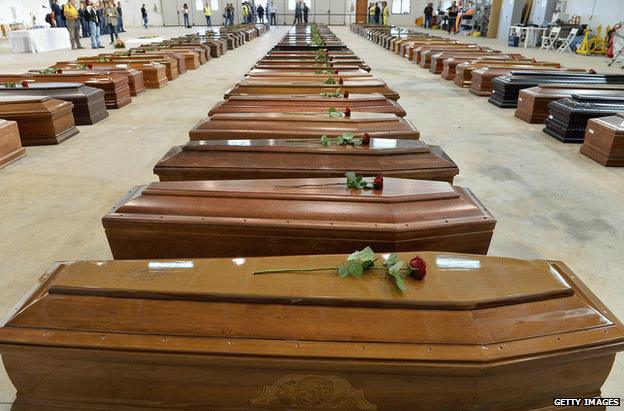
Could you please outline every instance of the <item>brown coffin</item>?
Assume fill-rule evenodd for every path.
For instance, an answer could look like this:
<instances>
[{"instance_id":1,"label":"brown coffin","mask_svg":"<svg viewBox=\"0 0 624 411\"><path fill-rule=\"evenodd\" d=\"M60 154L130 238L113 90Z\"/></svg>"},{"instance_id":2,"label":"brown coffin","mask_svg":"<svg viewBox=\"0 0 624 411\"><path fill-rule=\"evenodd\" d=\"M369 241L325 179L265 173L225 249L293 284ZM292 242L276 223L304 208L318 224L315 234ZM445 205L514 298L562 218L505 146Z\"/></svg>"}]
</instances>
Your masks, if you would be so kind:
<instances>
[{"instance_id":1,"label":"brown coffin","mask_svg":"<svg viewBox=\"0 0 624 411\"><path fill-rule=\"evenodd\" d=\"M492 81L495 77L502 76L510 72L509 68L486 67L478 69L472 71L470 89L469 91L473 94L480 96L491 96L493 92L493 85ZM568 68L555 69L548 67L517 67L512 70L519 73L528 71L532 72L536 71L537 72L570 71L579 72L586 71L579 69L566 69Z\"/></svg>"},{"instance_id":2,"label":"brown coffin","mask_svg":"<svg viewBox=\"0 0 624 411\"><path fill-rule=\"evenodd\" d=\"M331 179L306 178L302 179L193 181L160 182L133 188L102 220L114 259L212 257L230 257L321 253L344 253L370 246L380 252L415 250L458 251L485 254L488 249L496 221L468 189L450 186L447 182L385 178L383 190L347 190L344 177Z\"/></svg>"},{"instance_id":3,"label":"brown coffin","mask_svg":"<svg viewBox=\"0 0 624 411\"><path fill-rule=\"evenodd\" d=\"M112 65L100 67L91 65L91 68L86 68L84 64L73 61L68 61L64 62L58 62L54 65L52 67L60 69L64 71L80 71L89 74L98 74L103 72L106 73L108 72L122 74L128 79L128 85L130 89L130 95L133 97L137 96L145 91L144 77L142 72L139 70L127 67L120 67ZM32 72L39 71L37 70L29 70Z\"/></svg>"},{"instance_id":4,"label":"brown coffin","mask_svg":"<svg viewBox=\"0 0 624 411\"><path fill-rule=\"evenodd\" d=\"M176 59L177 63L178 74L185 74L189 65L195 68L199 68L199 57L197 53L183 50L178 50L164 49L164 50L153 48L145 48L142 47L129 50L129 55L132 57L137 56L167 56Z\"/></svg>"},{"instance_id":5,"label":"brown coffin","mask_svg":"<svg viewBox=\"0 0 624 411\"><path fill-rule=\"evenodd\" d=\"M96 58L105 59L118 64L120 64L137 61L141 61L145 63L157 63L165 66L167 79L171 81L179 77L179 74L177 60L173 58L164 56L146 56L139 54L130 56L126 56L111 54L101 54ZM83 61L83 57L79 57L78 60ZM86 57L87 60L92 57Z\"/></svg>"},{"instance_id":6,"label":"brown coffin","mask_svg":"<svg viewBox=\"0 0 624 411\"><path fill-rule=\"evenodd\" d=\"M495 51L488 48L475 47L455 48L439 50L435 49L434 46L429 46L433 49L424 50L420 52L420 59L418 63L420 67L430 69L432 58L435 55L446 52L449 53L454 52L461 53L459 52L468 53L473 52L477 53L490 52L490 54L496 53L496 52L500 53L500 51Z\"/></svg>"},{"instance_id":7,"label":"brown coffin","mask_svg":"<svg viewBox=\"0 0 624 411\"><path fill-rule=\"evenodd\" d=\"M14 121L9 121L0 119L0 169L24 156L26 152L21 143L20 136L17 123ZM2 107L1 103L0 107Z\"/></svg>"},{"instance_id":8,"label":"brown coffin","mask_svg":"<svg viewBox=\"0 0 624 411\"><path fill-rule=\"evenodd\" d=\"M347 107L353 112L392 113L400 117L405 117L406 112L396 101L390 100L380 94L351 94L346 97L336 98L317 95L247 95L233 96L216 104L211 109L208 114L210 116L221 113L295 112L327 112L332 106L343 113Z\"/></svg>"},{"instance_id":9,"label":"brown coffin","mask_svg":"<svg viewBox=\"0 0 624 411\"><path fill-rule=\"evenodd\" d=\"M443 66L441 76L443 79L451 81L455 79L457 65L464 63L475 63L480 62L484 63L487 62L494 63L501 62L501 59L497 57L495 58L490 57L474 58L468 58L454 57L443 60ZM519 63L532 62L536 61L533 59L510 59L502 58L503 61L509 60L513 60Z\"/></svg>"},{"instance_id":10,"label":"brown coffin","mask_svg":"<svg viewBox=\"0 0 624 411\"><path fill-rule=\"evenodd\" d=\"M19 74L0 74L0 82L20 82L26 79L30 82L51 83L80 83L90 87L98 88L104 91L105 104L107 109L118 109L131 103L131 98L129 84L127 77L123 75L114 73L88 73L81 71L66 71L56 74L42 74L30 71L30 72Z\"/></svg>"},{"instance_id":11,"label":"brown coffin","mask_svg":"<svg viewBox=\"0 0 624 411\"><path fill-rule=\"evenodd\" d=\"M268 140L234 141L230 140L202 141L192 141L183 146L174 147L154 166L154 173L163 181L216 180L295 178L315 177L330 178L343 177L348 170L367 177L378 175L413 179L446 181L452 184L454 176L460 173L455 163L437 146L429 146L422 141L387 139L371 139L370 145L355 146L323 146L318 142L273 139Z\"/></svg>"},{"instance_id":12,"label":"brown coffin","mask_svg":"<svg viewBox=\"0 0 624 411\"><path fill-rule=\"evenodd\" d=\"M624 341L623 324L563 262L428 252L400 254L405 261L417 254L427 263L427 277L419 282L406 278L406 291L399 294L381 273L367 273L361 278L340 278L332 271L252 275L257 269L333 267L344 262L348 255L338 255L168 261L67 261L54 264L8 314L0 327L0 351L6 371L17 389L15 410L127 411L132 410L300 410L323 409L371 411L415 410L428 411L453 410L552 410L553 398L598 397Z\"/></svg>"},{"instance_id":13,"label":"brown coffin","mask_svg":"<svg viewBox=\"0 0 624 411\"><path fill-rule=\"evenodd\" d=\"M414 55L415 50L424 45L438 45L459 44L455 41L440 39L435 39L431 40L425 39L423 40L410 41L403 44L402 43L399 53L401 56L406 57L409 61L413 61Z\"/></svg>"},{"instance_id":14,"label":"brown coffin","mask_svg":"<svg viewBox=\"0 0 624 411\"><path fill-rule=\"evenodd\" d=\"M422 55L423 52L430 51L438 52L447 51L458 51L470 49L477 49L481 50L481 48L474 44L453 43L451 44L429 45L421 45L418 47L414 48L412 61L417 64L420 64Z\"/></svg>"},{"instance_id":15,"label":"brown coffin","mask_svg":"<svg viewBox=\"0 0 624 411\"><path fill-rule=\"evenodd\" d=\"M587 126L584 142L580 149L580 152L601 164L605 166L609 166L624 167L624 114L620 113L614 116L590 119Z\"/></svg>"},{"instance_id":16,"label":"brown coffin","mask_svg":"<svg viewBox=\"0 0 624 411\"><path fill-rule=\"evenodd\" d=\"M16 95L19 96L46 96L67 101L73 104L73 117L76 125L89 125L94 124L109 116L106 108L104 96L104 91L78 83L35 83L29 83L29 87L23 87L20 83L14 87L7 87L0 84L0 97Z\"/></svg>"},{"instance_id":17,"label":"brown coffin","mask_svg":"<svg viewBox=\"0 0 624 411\"><path fill-rule=\"evenodd\" d=\"M258 63L254 65L254 69L274 70L278 70L287 72L294 71L300 72L303 71L307 71L314 72L324 70L334 70L342 72L349 71L358 71L362 70L369 71L361 68L357 65L338 64L334 64L330 67L323 67L322 65L308 64L264 64Z\"/></svg>"},{"instance_id":18,"label":"brown coffin","mask_svg":"<svg viewBox=\"0 0 624 411\"><path fill-rule=\"evenodd\" d=\"M444 67L444 60L451 58L464 59L467 61L481 59L491 59L497 61L515 60L524 59L523 55L515 54L501 54L500 51L494 50L487 51L482 51L438 52L431 55L431 62L429 66L429 71L435 74L441 74Z\"/></svg>"},{"instance_id":19,"label":"brown coffin","mask_svg":"<svg viewBox=\"0 0 624 411\"><path fill-rule=\"evenodd\" d=\"M512 71L518 71L524 69L538 70L542 69L547 70L552 70L560 67L560 64L548 62L516 62L512 61L508 62L489 62L478 61L474 62L464 62L457 65L455 69L456 72L454 80L455 84L460 87L470 87L472 79L472 71L487 67L496 68L501 68L508 69L507 72Z\"/></svg>"},{"instance_id":20,"label":"brown coffin","mask_svg":"<svg viewBox=\"0 0 624 411\"><path fill-rule=\"evenodd\" d=\"M203 49L187 47L177 47L160 45L148 46L142 46L130 51L139 52L157 53L162 52L174 52L177 54L181 54L184 58L184 65L187 70L194 70L199 68L203 64L199 57L206 52Z\"/></svg>"},{"instance_id":21,"label":"brown coffin","mask_svg":"<svg viewBox=\"0 0 624 411\"><path fill-rule=\"evenodd\" d=\"M544 123L549 114L549 103L564 98L569 98L573 95L586 96L592 96L597 95L606 96L624 96L624 86L615 84L610 85L570 84L545 84L540 86L532 87L520 90L518 101L518 107L515 112L515 116L530 123Z\"/></svg>"},{"instance_id":22,"label":"brown coffin","mask_svg":"<svg viewBox=\"0 0 624 411\"><path fill-rule=\"evenodd\" d=\"M209 118L201 120L189 131L190 140L259 139L277 138L292 139L316 139L324 135L335 136L350 132L360 136L367 132L371 137L419 140L420 134L408 120L398 117L393 114L381 113L353 112L350 117L330 118L327 113L238 113L216 114Z\"/></svg>"},{"instance_id":23,"label":"brown coffin","mask_svg":"<svg viewBox=\"0 0 624 411\"><path fill-rule=\"evenodd\" d=\"M292 71L263 69L252 69L245 75L250 78L267 77L282 77L287 78L296 77L297 81L302 78L307 79L320 79L324 81L329 78L333 78L337 82L341 79L345 80L358 79L378 79L369 72L362 70L345 71L329 70L305 71Z\"/></svg>"},{"instance_id":24,"label":"brown coffin","mask_svg":"<svg viewBox=\"0 0 624 411\"><path fill-rule=\"evenodd\" d=\"M279 67L284 65L316 67L320 69L324 68L325 63L316 62L310 59L260 59L253 68L260 68L266 66L269 68L275 66ZM327 63L330 67L345 65L348 66L357 66L358 68L370 71L370 67L360 59L342 59L338 61Z\"/></svg>"},{"instance_id":25,"label":"brown coffin","mask_svg":"<svg viewBox=\"0 0 624 411\"><path fill-rule=\"evenodd\" d=\"M342 92L349 92L349 94L368 94L375 93L382 94L386 97L392 100L398 100L400 96L397 92L389 88L386 83L380 80L370 80L364 81L346 80L341 84L326 84L322 81L305 80L295 81L287 79L281 82L269 81L262 79L244 79L237 84L225 93L224 97L227 98L234 95L257 94L308 94L333 93L339 88Z\"/></svg>"},{"instance_id":26,"label":"brown coffin","mask_svg":"<svg viewBox=\"0 0 624 411\"><path fill-rule=\"evenodd\" d=\"M90 64L95 67L107 67L114 65L124 66L136 69L142 71L144 78L144 83L146 88L160 88L165 86L168 82L166 67L159 63L146 63L146 61L125 59L125 61L112 61L109 59L103 59L95 57L89 58L80 58L80 62L84 64Z\"/></svg>"},{"instance_id":27,"label":"brown coffin","mask_svg":"<svg viewBox=\"0 0 624 411\"><path fill-rule=\"evenodd\" d=\"M22 146L47 145L58 144L79 133L75 125L72 110L73 104L66 101L55 99L45 96L16 96L0 95L0 118L17 122Z\"/></svg>"}]
</instances>

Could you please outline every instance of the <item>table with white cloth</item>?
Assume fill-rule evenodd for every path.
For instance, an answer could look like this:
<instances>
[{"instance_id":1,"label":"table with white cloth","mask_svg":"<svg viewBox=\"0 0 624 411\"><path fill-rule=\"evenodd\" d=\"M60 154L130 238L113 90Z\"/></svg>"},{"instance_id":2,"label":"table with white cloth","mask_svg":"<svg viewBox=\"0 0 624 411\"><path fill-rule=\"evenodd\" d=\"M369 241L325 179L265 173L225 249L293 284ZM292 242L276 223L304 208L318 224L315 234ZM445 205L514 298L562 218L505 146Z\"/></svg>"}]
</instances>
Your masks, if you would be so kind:
<instances>
[{"instance_id":1,"label":"table with white cloth","mask_svg":"<svg viewBox=\"0 0 624 411\"><path fill-rule=\"evenodd\" d=\"M37 53L61 49L71 49L70 37L67 28L38 28L40 29L19 30L9 31L9 38L10 44L14 53Z\"/></svg>"},{"instance_id":2,"label":"table with white cloth","mask_svg":"<svg viewBox=\"0 0 624 411\"><path fill-rule=\"evenodd\" d=\"M531 47L537 47L538 41L548 32L549 28L547 27L520 26L519 26L509 26L509 38L513 35L517 35L521 38L524 37L524 48L528 48L529 43Z\"/></svg>"},{"instance_id":3,"label":"table with white cloth","mask_svg":"<svg viewBox=\"0 0 624 411\"><path fill-rule=\"evenodd\" d=\"M161 37L150 37L146 38L135 38L129 39L124 41L127 49L134 48L138 47L145 44L160 43L164 41L165 40Z\"/></svg>"}]
</instances>

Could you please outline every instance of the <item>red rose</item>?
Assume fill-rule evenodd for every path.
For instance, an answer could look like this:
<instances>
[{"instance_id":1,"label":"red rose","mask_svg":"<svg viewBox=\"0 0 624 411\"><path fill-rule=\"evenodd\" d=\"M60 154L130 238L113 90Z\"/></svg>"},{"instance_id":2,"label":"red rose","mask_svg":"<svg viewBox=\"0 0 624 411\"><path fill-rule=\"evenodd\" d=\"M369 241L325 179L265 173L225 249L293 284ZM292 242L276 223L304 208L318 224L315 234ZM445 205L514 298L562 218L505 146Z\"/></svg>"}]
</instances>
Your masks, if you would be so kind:
<instances>
[{"instance_id":1,"label":"red rose","mask_svg":"<svg viewBox=\"0 0 624 411\"><path fill-rule=\"evenodd\" d=\"M409 265L411 271L409 275L414 279L421 280L425 277L426 273L426 262L420 257L416 256L410 260Z\"/></svg>"},{"instance_id":2,"label":"red rose","mask_svg":"<svg viewBox=\"0 0 624 411\"><path fill-rule=\"evenodd\" d=\"M22 87L24 88L28 88L29 86L29 82L27 80L23 80L21 83Z\"/></svg>"},{"instance_id":3,"label":"red rose","mask_svg":"<svg viewBox=\"0 0 624 411\"><path fill-rule=\"evenodd\" d=\"M345 91L343 95L345 99L348 99L349 97L349 92L347 91Z\"/></svg>"},{"instance_id":4,"label":"red rose","mask_svg":"<svg viewBox=\"0 0 624 411\"><path fill-rule=\"evenodd\" d=\"M92 64L88 64L87 67L89 69L93 69L93 65Z\"/></svg>"},{"instance_id":5,"label":"red rose","mask_svg":"<svg viewBox=\"0 0 624 411\"><path fill-rule=\"evenodd\" d=\"M62 70L60 69L58 69L57 73L60 74L62 74Z\"/></svg>"},{"instance_id":6,"label":"red rose","mask_svg":"<svg viewBox=\"0 0 624 411\"><path fill-rule=\"evenodd\" d=\"M351 114L351 111L349 107L346 107L345 111L344 113L345 117L349 118Z\"/></svg>"},{"instance_id":7,"label":"red rose","mask_svg":"<svg viewBox=\"0 0 624 411\"><path fill-rule=\"evenodd\" d=\"M364 133L362 139L362 144L365 145L369 145L370 143L370 137L368 133Z\"/></svg>"},{"instance_id":8,"label":"red rose","mask_svg":"<svg viewBox=\"0 0 624 411\"><path fill-rule=\"evenodd\" d=\"M339 78L338 84L339 83L340 84L344 84L344 82L343 78Z\"/></svg>"},{"instance_id":9,"label":"red rose","mask_svg":"<svg viewBox=\"0 0 624 411\"><path fill-rule=\"evenodd\" d=\"M377 190L382 190L383 188L383 178L381 175L377 175L374 179L373 184L373 188Z\"/></svg>"}]
</instances>

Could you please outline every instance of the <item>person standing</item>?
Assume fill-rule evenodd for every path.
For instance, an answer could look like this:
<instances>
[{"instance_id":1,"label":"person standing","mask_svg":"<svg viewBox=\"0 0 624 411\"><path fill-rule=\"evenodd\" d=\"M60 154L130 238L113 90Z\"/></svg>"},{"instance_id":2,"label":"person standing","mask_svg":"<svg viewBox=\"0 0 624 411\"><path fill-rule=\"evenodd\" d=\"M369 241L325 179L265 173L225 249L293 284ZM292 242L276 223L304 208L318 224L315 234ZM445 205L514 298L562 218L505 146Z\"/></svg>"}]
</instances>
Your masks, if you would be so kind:
<instances>
[{"instance_id":1,"label":"person standing","mask_svg":"<svg viewBox=\"0 0 624 411\"><path fill-rule=\"evenodd\" d=\"M427 29L431 29L432 25L432 20L434 8L433 10L433 3L430 2L425 8L424 11L424 27Z\"/></svg>"},{"instance_id":2,"label":"person standing","mask_svg":"<svg viewBox=\"0 0 624 411\"><path fill-rule=\"evenodd\" d=\"M69 32L71 45L72 49L83 49L80 43L79 20L79 16L78 11L75 5L75 0L69 0L63 9L66 22L66 26Z\"/></svg>"},{"instance_id":3,"label":"person standing","mask_svg":"<svg viewBox=\"0 0 624 411\"><path fill-rule=\"evenodd\" d=\"M375 19L375 3L370 3L368 7L368 22L369 24L373 24Z\"/></svg>"},{"instance_id":4,"label":"person standing","mask_svg":"<svg viewBox=\"0 0 624 411\"><path fill-rule=\"evenodd\" d=\"M379 3L376 3L375 6L375 24L380 24L381 10Z\"/></svg>"},{"instance_id":5,"label":"person standing","mask_svg":"<svg viewBox=\"0 0 624 411\"><path fill-rule=\"evenodd\" d=\"M52 11L54 12L55 18L55 23L56 27L62 27L62 12L61 8L58 3L58 0L54 0L52 6Z\"/></svg>"},{"instance_id":6,"label":"person standing","mask_svg":"<svg viewBox=\"0 0 624 411\"><path fill-rule=\"evenodd\" d=\"M91 48L94 49L99 48L103 48L100 42L100 31L99 27L98 14L95 9L92 1L88 1L90 2L86 8L86 18L89 25Z\"/></svg>"},{"instance_id":7,"label":"person standing","mask_svg":"<svg viewBox=\"0 0 624 411\"><path fill-rule=\"evenodd\" d=\"M455 33L456 31L456 23L458 12L458 8L455 1L453 1L451 5L447 10L448 14L448 19L447 30L450 35L451 32Z\"/></svg>"},{"instance_id":8,"label":"person standing","mask_svg":"<svg viewBox=\"0 0 624 411\"><path fill-rule=\"evenodd\" d=\"M306 3L304 3L303 6L303 13L304 23L307 24L308 22L308 17L309 11L310 9Z\"/></svg>"},{"instance_id":9,"label":"person standing","mask_svg":"<svg viewBox=\"0 0 624 411\"><path fill-rule=\"evenodd\" d=\"M211 18L212 12L211 8L208 2L206 2L204 8L204 14L208 28L212 26L211 22Z\"/></svg>"},{"instance_id":10,"label":"person standing","mask_svg":"<svg viewBox=\"0 0 624 411\"><path fill-rule=\"evenodd\" d=\"M182 9L183 18L184 22L184 26L187 28L190 28L189 15L189 11L187 3L184 3Z\"/></svg>"},{"instance_id":11,"label":"person standing","mask_svg":"<svg viewBox=\"0 0 624 411\"><path fill-rule=\"evenodd\" d=\"M122 9L121 0L119 0L118 4L117 5L117 12L118 14L117 19L117 23L116 30L117 28L117 33L124 32L125 32L125 30L123 24L123 13Z\"/></svg>"},{"instance_id":12,"label":"person standing","mask_svg":"<svg viewBox=\"0 0 624 411\"><path fill-rule=\"evenodd\" d=\"M98 23L100 31L100 35L104 34L108 34L108 31L106 27L105 18L103 12L103 4L98 2L97 6L96 11L98 19Z\"/></svg>"},{"instance_id":13,"label":"person standing","mask_svg":"<svg viewBox=\"0 0 624 411\"><path fill-rule=\"evenodd\" d=\"M262 5L260 3L257 8L257 10L258 22L263 23L264 23L264 15L265 11Z\"/></svg>"},{"instance_id":14,"label":"person standing","mask_svg":"<svg viewBox=\"0 0 624 411\"><path fill-rule=\"evenodd\" d=\"M89 34L89 30L88 23L86 19L86 4L81 2L80 7L78 11L79 16L79 20L82 36L80 37L85 38L90 37Z\"/></svg>"},{"instance_id":15,"label":"person standing","mask_svg":"<svg viewBox=\"0 0 624 411\"><path fill-rule=\"evenodd\" d=\"M146 30L148 27L148 15L147 10L145 6L145 4L142 4L141 10L141 14L143 22L143 26Z\"/></svg>"},{"instance_id":16,"label":"person standing","mask_svg":"<svg viewBox=\"0 0 624 411\"><path fill-rule=\"evenodd\" d=\"M273 2L271 2L270 15L270 24L275 25L277 25L277 18L276 20L277 11L276 7L275 7Z\"/></svg>"},{"instance_id":17,"label":"person standing","mask_svg":"<svg viewBox=\"0 0 624 411\"><path fill-rule=\"evenodd\" d=\"M295 9L295 13L293 25L301 22L301 12L302 14L301 3L297 1Z\"/></svg>"},{"instance_id":18,"label":"person standing","mask_svg":"<svg viewBox=\"0 0 624 411\"><path fill-rule=\"evenodd\" d=\"M244 23L248 23L249 10L247 4L247 2L243 2L242 5L242 13L243 21Z\"/></svg>"},{"instance_id":19,"label":"person standing","mask_svg":"<svg viewBox=\"0 0 624 411\"><path fill-rule=\"evenodd\" d=\"M388 5L386 1L385 1L381 4L383 4L382 14L383 20L383 25L387 26L389 23L389 9Z\"/></svg>"},{"instance_id":20,"label":"person standing","mask_svg":"<svg viewBox=\"0 0 624 411\"><path fill-rule=\"evenodd\" d=\"M111 1L106 3L106 6L104 10L104 13L106 21L106 25L110 35L111 45L118 39L118 35L116 30L117 20L117 9L113 1Z\"/></svg>"}]
</instances>

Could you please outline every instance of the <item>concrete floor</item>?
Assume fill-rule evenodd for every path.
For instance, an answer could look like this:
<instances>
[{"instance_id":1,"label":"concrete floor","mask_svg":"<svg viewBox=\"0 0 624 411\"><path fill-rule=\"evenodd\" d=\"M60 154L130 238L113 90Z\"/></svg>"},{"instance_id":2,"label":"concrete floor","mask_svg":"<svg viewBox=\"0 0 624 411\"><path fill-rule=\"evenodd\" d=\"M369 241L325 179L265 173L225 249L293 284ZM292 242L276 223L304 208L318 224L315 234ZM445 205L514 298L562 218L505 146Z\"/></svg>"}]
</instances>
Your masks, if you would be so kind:
<instances>
[{"instance_id":1,"label":"concrete floor","mask_svg":"<svg viewBox=\"0 0 624 411\"><path fill-rule=\"evenodd\" d=\"M461 173L455 183L470 188L499 221L489 254L515 257L559 259L565 261L620 318L624 319L623 283L618 276L623 274L624 170L604 168L578 153L579 145L565 145L545 135L539 125L530 125L513 117L513 110L502 110L471 94L350 32L347 27L332 27L338 36L373 68L373 72L401 94L400 102L426 142L441 145L460 167ZM0 313L7 312L53 261L71 259L105 259L112 258L99 220L130 186L154 181L153 164L172 146L186 142L188 131L207 111L286 31L282 27L194 71L190 71L161 90L149 90L124 109L109 112L111 117L93 126L81 127L79 135L58 146L28 148L28 156L0 171L0 278ZM38 55L11 55L5 42L0 42L0 72L13 72L47 65L82 54L91 54L91 50L54 52ZM608 60L522 49L527 56L559 61L570 67L591 67L603 72ZM603 390L605 396L621 396L624 392L624 357L620 356ZM0 373L0 411L8 410L14 395L13 389L2 369ZM150 28L147 33L169 37L185 32L180 28ZM476 40L504 50L503 45L488 39ZM145 32L136 28L123 37L129 38Z\"/></svg>"}]
</instances>

